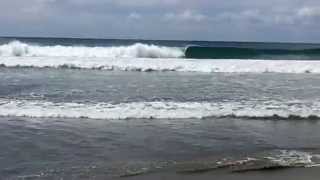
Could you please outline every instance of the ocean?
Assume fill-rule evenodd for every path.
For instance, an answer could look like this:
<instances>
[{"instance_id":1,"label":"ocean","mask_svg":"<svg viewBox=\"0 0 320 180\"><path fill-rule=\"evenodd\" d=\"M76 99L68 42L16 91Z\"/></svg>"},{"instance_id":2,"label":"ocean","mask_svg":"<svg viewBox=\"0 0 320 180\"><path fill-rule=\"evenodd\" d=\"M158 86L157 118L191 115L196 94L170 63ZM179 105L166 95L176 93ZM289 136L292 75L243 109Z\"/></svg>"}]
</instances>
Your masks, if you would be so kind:
<instances>
[{"instance_id":1,"label":"ocean","mask_svg":"<svg viewBox=\"0 0 320 180\"><path fill-rule=\"evenodd\" d=\"M316 179L320 176L316 169L320 164L320 60L320 44L285 43L223 42L134 40L77 39L55 38L21 38L7 37L0 40L0 179L10 180L31 179L143 179L211 179L215 177L222 179L279 179L297 177L302 174L303 179Z\"/></svg>"}]
</instances>

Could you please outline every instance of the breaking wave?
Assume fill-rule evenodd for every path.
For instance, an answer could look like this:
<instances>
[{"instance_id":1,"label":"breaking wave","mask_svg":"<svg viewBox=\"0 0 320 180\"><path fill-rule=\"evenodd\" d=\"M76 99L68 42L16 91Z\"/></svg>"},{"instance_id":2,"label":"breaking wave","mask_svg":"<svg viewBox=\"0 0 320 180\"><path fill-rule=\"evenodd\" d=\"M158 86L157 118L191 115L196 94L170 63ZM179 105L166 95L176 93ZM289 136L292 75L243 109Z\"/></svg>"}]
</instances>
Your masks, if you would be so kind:
<instances>
[{"instance_id":1,"label":"breaking wave","mask_svg":"<svg viewBox=\"0 0 320 180\"><path fill-rule=\"evenodd\" d=\"M255 59L239 60L243 57L235 55L233 59L225 60L226 57L218 55L213 59L192 59L193 55L189 51L195 51L201 55L202 50L213 51L218 54L222 51L227 54L232 49L223 49L199 47L187 47L185 51L183 48L151 45L143 44L139 43L128 46L99 47L77 46L63 46L59 45L51 46L43 46L25 43L18 41L14 41L7 44L0 45L0 65L6 67L25 67L48 68L68 68L91 69L112 70L135 71L168 71L191 72L203 72L207 73L214 72L223 72L232 73L236 72L243 73L262 73L266 72L285 73L320 73L320 61L294 60L277 60L267 59L253 60ZM221 57L221 60L216 58Z\"/></svg>"},{"instance_id":2,"label":"breaking wave","mask_svg":"<svg viewBox=\"0 0 320 180\"><path fill-rule=\"evenodd\" d=\"M138 102L114 104L104 103L87 104L77 103L56 103L45 101L6 99L0 99L0 116L36 117L59 118L80 118L103 119L189 119L193 118L198 119L213 117L234 117L245 118L294 119L319 119L320 115L320 103L316 102L309 103L295 102L289 102L285 103L276 101L258 102L251 101L243 102L223 102L219 103L201 102Z\"/></svg>"},{"instance_id":3,"label":"breaking wave","mask_svg":"<svg viewBox=\"0 0 320 180\"><path fill-rule=\"evenodd\" d=\"M115 58L172 58L176 58L183 57L184 53L183 49L179 48L171 47L167 47L137 43L133 45L129 46L100 47L73 46L63 46L59 45L51 46L42 46L29 44L18 41L14 41L7 44L0 45L0 57L3 56L30 57L77 57L82 58L97 57L104 58L102 57Z\"/></svg>"},{"instance_id":4,"label":"breaking wave","mask_svg":"<svg viewBox=\"0 0 320 180\"><path fill-rule=\"evenodd\" d=\"M255 59L284 60L282 59L291 60L320 60L320 48L298 49L266 49L254 47L249 48L241 47L221 47L199 46L191 45L184 47L175 47L161 46L149 44L138 43L130 45L116 46L99 46L59 45L41 45L29 43L25 43L20 41L14 41L0 45L0 57L57 57L91 58L177 58L200 59Z\"/></svg>"},{"instance_id":5,"label":"breaking wave","mask_svg":"<svg viewBox=\"0 0 320 180\"><path fill-rule=\"evenodd\" d=\"M320 73L320 61L303 61L281 60L218 60L172 59L161 59L139 58L84 58L62 57L0 57L0 65L7 67L25 67L48 68L68 68L91 69L111 70L134 71L167 71L190 72L197 72L210 73L215 72L238 73L264 73L268 72L281 73Z\"/></svg>"}]
</instances>

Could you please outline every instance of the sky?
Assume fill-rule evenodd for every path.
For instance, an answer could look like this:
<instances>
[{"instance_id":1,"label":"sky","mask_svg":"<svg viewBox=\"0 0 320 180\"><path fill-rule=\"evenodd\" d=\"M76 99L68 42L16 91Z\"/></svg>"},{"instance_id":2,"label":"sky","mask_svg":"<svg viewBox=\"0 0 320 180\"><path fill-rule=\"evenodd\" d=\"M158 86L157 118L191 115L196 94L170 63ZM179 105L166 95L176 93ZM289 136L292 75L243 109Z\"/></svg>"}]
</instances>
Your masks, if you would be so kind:
<instances>
[{"instance_id":1,"label":"sky","mask_svg":"<svg viewBox=\"0 0 320 180\"><path fill-rule=\"evenodd\" d=\"M67 37L92 38L151 39L184 40L232 41L265 41L288 42L320 42L320 0L0 0L0 36Z\"/></svg>"}]
</instances>

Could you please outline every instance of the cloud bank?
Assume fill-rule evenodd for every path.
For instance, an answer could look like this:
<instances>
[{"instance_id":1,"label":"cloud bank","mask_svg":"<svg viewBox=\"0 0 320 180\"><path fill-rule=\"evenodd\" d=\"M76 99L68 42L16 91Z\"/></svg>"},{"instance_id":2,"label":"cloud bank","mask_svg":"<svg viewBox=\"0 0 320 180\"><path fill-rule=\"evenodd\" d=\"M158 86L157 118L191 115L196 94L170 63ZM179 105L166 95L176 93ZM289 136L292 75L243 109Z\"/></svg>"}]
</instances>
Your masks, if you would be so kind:
<instances>
[{"instance_id":1,"label":"cloud bank","mask_svg":"<svg viewBox=\"0 0 320 180\"><path fill-rule=\"evenodd\" d=\"M320 1L314 0L271 0L267 1L245 0L231 0L227 1L217 0L107 0L32 0L25 1L18 0L2 0L0 4L0 36L38 36L71 37L116 38L172 39L198 40L253 41L287 41L320 42L318 31L320 27Z\"/></svg>"}]
</instances>

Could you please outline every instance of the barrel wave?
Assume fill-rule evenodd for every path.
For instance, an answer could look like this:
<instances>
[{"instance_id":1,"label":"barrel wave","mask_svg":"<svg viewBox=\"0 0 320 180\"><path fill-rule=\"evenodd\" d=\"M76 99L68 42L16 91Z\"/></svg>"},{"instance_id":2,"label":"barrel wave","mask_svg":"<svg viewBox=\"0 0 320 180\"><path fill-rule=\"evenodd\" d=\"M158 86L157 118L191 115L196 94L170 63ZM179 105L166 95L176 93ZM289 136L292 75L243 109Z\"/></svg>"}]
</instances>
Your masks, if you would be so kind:
<instances>
[{"instance_id":1,"label":"barrel wave","mask_svg":"<svg viewBox=\"0 0 320 180\"><path fill-rule=\"evenodd\" d=\"M244 44L239 43L235 46L223 44L219 44L219 46L200 46L196 45L188 46L191 42L187 42L184 44L154 44L147 42L135 42L131 44L113 44L109 45L89 44L85 45L75 44L68 45L55 43L49 44L43 44L35 42L27 42L15 40L0 44L0 66L5 67L67 68L88 69L132 71L168 71L212 73L216 72L231 73L263 73L267 72L280 73L320 73L320 46L316 45L309 46L303 45L287 45L284 47L278 44L261 45L257 44Z\"/></svg>"},{"instance_id":2,"label":"barrel wave","mask_svg":"<svg viewBox=\"0 0 320 180\"><path fill-rule=\"evenodd\" d=\"M95 45L91 46L81 45L62 45L56 44L52 45L48 45L26 42L16 40L0 45L0 57L62 57L85 58L171 58L180 59L184 58L193 59L240 59L283 60L320 60L320 46L297 47L293 46L283 47L272 46L264 47L245 45L247 46L233 46L229 45L207 46L180 44L176 44L176 46L158 45L147 43L136 42L129 45L115 45L107 46Z\"/></svg>"}]
</instances>

